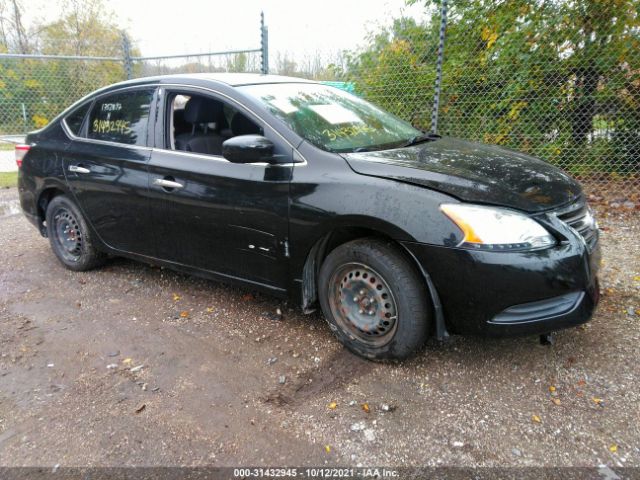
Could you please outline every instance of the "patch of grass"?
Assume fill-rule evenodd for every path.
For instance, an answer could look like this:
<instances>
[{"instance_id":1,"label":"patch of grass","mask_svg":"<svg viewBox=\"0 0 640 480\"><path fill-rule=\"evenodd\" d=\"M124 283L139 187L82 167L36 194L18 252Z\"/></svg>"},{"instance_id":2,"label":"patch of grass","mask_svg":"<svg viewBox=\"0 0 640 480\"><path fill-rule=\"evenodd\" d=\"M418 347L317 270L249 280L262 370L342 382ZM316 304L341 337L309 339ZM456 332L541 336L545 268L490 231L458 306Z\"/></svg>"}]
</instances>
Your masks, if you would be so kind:
<instances>
[{"instance_id":1,"label":"patch of grass","mask_svg":"<svg viewBox=\"0 0 640 480\"><path fill-rule=\"evenodd\" d=\"M0 172L0 188L16 187L17 185L18 172Z\"/></svg>"},{"instance_id":2,"label":"patch of grass","mask_svg":"<svg viewBox=\"0 0 640 480\"><path fill-rule=\"evenodd\" d=\"M12 143L4 142L0 142L0 151L13 151L15 147L16 146Z\"/></svg>"}]
</instances>

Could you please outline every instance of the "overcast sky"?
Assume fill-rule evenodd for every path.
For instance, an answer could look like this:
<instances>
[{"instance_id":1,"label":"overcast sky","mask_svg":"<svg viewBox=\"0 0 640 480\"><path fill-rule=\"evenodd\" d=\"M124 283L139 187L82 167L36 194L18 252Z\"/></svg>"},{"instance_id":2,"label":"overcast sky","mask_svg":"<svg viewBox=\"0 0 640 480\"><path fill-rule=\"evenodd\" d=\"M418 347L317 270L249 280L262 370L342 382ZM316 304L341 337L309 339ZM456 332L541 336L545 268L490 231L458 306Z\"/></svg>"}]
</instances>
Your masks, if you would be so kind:
<instances>
[{"instance_id":1,"label":"overcast sky","mask_svg":"<svg viewBox=\"0 0 640 480\"><path fill-rule=\"evenodd\" d=\"M378 25L388 25L390 20L403 14L420 19L424 17L425 8L421 4L407 7L404 0L225 0L162 0L153 2L142 0L109 0L104 3L114 10L122 26L127 28L144 56L255 48L259 47L259 23L261 10L265 12L266 22L269 28L271 54L289 52L298 59L307 54L319 51L325 55L338 51L352 48L362 43L367 33ZM24 2L29 15L36 15L45 22L59 16L59 2L38 0L29 0Z\"/></svg>"}]
</instances>

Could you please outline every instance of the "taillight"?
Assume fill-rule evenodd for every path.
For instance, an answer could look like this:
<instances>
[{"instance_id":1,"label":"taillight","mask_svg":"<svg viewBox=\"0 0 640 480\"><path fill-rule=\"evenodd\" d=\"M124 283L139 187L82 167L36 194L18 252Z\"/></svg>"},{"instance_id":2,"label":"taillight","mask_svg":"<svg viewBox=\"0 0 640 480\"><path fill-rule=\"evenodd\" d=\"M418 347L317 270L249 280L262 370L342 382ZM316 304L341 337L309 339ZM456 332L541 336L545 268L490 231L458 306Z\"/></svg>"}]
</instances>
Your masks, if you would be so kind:
<instances>
[{"instance_id":1,"label":"taillight","mask_svg":"<svg viewBox=\"0 0 640 480\"><path fill-rule=\"evenodd\" d=\"M23 159L27 152L29 151L30 147L29 145L19 144L18 143L15 147L15 158L18 168L21 168Z\"/></svg>"}]
</instances>

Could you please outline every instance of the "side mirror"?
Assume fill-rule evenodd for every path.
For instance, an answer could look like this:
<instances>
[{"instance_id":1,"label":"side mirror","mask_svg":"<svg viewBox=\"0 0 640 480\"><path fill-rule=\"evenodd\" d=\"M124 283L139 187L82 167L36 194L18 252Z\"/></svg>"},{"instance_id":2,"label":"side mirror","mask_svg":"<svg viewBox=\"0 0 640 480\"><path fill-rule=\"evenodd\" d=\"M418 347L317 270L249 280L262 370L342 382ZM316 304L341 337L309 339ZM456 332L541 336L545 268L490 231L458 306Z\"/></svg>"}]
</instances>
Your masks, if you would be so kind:
<instances>
[{"instance_id":1,"label":"side mirror","mask_svg":"<svg viewBox=\"0 0 640 480\"><path fill-rule=\"evenodd\" d=\"M233 163L244 163L267 162L273 161L273 156L274 144L269 140L263 136L259 135L240 135L229 139L223 142L222 147L222 153L224 158Z\"/></svg>"}]
</instances>

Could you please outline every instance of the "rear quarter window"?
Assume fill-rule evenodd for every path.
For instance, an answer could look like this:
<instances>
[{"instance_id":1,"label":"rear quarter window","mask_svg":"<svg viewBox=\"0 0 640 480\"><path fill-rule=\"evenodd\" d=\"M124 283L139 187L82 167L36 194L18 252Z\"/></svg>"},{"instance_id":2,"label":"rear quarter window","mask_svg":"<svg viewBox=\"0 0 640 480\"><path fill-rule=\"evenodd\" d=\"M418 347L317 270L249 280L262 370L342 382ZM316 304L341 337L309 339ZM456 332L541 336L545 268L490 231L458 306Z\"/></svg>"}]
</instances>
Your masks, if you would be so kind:
<instances>
[{"instance_id":1,"label":"rear quarter window","mask_svg":"<svg viewBox=\"0 0 640 480\"><path fill-rule=\"evenodd\" d=\"M83 123L85 117L91 105L91 102L89 102L77 108L72 112L66 116L64 120L67 126L72 133L77 136L80 136Z\"/></svg>"},{"instance_id":2,"label":"rear quarter window","mask_svg":"<svg viewBox=\"0 0 640 480\"><path fill-rule=\"evenodd\" d=\"M147 146L147 131L150 108L153 96L153 89L145 89L119 93L102 97L96 101L89 117L88 130L88 138L98 140L114 142L125 144Z\"/></svg>"}]
</instances>

